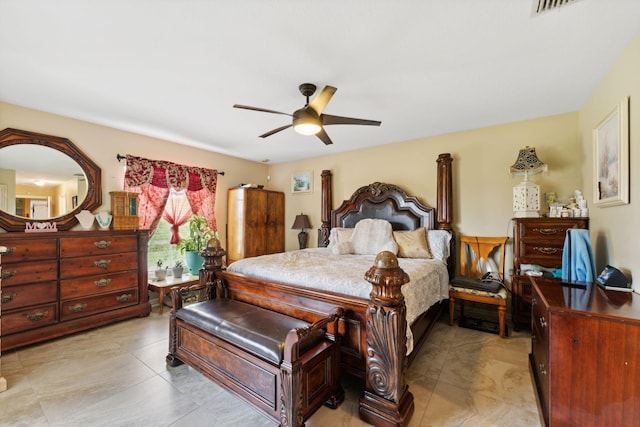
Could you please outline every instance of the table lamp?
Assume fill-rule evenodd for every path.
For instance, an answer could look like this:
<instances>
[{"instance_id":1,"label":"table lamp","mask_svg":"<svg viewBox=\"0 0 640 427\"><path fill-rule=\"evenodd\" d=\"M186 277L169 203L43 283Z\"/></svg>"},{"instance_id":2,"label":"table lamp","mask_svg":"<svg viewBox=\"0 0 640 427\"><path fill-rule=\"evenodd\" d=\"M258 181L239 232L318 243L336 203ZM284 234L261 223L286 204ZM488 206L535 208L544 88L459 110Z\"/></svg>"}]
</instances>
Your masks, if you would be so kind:
<instances>
[{"instance_id":1,"label":"table lamp","mask_svg":"<svg viewBox=\"0 0 640 427\"><path fill-rule=\"evenodd\" d=\"M303 230L311 228L307 215L301 213L298 216L297 214L293 224L292 229L301 229L301 232L298 234L299 246L300 249L305 249L307 245L307 233Z\"/></svg>"},{"instance_id":2,"label":"table lamp","mask_svg":"<svg viewBox=\"0 0 640 427\"><path fill-rule=\"evenodd\" d=\"M535 151L535 147L526 147L519 150L518 156L515 162L510 168L510 172L514 175L524 175L524 180L519 184L513 187L513 208L515 217L539 217L538 212L540 208L540 187L528 180L527 176L547 171L547 165L539 160Z\"/></svg>"}]
</instances>

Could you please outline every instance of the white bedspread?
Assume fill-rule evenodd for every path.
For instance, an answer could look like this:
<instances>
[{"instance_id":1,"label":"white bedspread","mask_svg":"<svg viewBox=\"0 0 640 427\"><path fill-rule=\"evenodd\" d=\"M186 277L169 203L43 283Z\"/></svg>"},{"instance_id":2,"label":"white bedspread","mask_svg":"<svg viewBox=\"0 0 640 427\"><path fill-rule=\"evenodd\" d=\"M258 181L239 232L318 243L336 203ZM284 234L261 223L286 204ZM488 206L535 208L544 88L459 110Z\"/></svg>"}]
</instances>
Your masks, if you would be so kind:
<instances>
[{"instance_id":1,"label":"white bedspread","mask_svg":"<svg viewBox=\"0 0 640 427\"><path fill-rule=\"evenodd\" d=\"M369 299L371 284L364 280L364 275L373 264L375 255L334 255L327 248L312 248L237 260L228 267L229 271L271 281L314 288ZM446 264L439 260L399 258L399 266L410 276L410 282L402 286L407 312L407 321L410 325L416 318L434 304L448 297L448 275ZM409 328L407 328L407 354L413 350L413 338Z\"/></svg>"}]
</instances>

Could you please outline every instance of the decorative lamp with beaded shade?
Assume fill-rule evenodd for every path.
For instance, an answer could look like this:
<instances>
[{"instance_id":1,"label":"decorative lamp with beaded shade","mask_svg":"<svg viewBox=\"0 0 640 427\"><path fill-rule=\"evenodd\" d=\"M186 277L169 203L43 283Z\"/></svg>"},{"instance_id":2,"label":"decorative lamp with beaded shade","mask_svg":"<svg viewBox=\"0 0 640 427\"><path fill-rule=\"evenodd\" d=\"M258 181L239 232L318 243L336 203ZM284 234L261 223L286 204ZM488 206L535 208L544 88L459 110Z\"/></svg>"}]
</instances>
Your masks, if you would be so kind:
<instances>
[{"instance_id":1,"label":"decorative lamp with beaded shade","mask_svg":"<svg viewBox=\"0 0 640 427\"><path fill-rule=\"evenodd\" d=\"M524 180L519 184L513 187L513 208L515 217L539 217L538 212L540 208L540 187L529 181L528 176L547 171L547 165L538 159L535 148L527 146L519 150L518 156L515 162L510 168L510 172L514 175L524 175Z\"/></svg>"}]
</instances>

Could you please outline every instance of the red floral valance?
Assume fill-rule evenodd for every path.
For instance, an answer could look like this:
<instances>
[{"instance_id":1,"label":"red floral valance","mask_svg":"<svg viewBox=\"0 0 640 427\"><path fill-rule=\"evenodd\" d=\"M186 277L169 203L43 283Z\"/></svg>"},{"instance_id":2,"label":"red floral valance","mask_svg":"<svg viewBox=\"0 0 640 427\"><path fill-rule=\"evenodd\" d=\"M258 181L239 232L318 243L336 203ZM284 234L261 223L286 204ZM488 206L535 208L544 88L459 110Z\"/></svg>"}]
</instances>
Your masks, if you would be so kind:
<instances>
[{"instance_id":1,"label":"red floral valance","mask_svg":"<svg viewBox=\"0 0 640 427\"><path fill-rule=\"evenodd\" d=\"M138 187L144 185L149 184L162 188L171 188L177 191L185 190L194 191L198 191L202 189L206 189L210 192L215 194L217 185L217 170L197 167L187 166L165 161L147 159L130 155L126 155L126 163L125 182L128 187Z\"/></svg>"}]
</instances>

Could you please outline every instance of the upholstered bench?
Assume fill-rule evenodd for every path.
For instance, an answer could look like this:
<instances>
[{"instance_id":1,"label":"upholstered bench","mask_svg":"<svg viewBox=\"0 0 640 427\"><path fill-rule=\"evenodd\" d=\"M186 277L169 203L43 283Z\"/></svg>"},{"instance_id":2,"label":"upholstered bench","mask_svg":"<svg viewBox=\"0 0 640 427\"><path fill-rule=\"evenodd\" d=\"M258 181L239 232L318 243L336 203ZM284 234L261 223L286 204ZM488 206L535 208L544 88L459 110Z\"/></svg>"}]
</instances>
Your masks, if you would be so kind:
<instances>
[{"instance_id":1,"label":"upholstered bench","mask_svg":"<svg viewBox=\"0 0 640 427\"><path fill-rule=\"evenodd\" d=\"M170 346L166 364L174 366L184 363L198 370L215 382L234 393L283 426L300 426L324 403L335 408L343 399L343 391L339 382L339 351L334 336L326 332L327 325L333 321L333 331L337 330L337 321L343 311L339 308L311 324L287 315L243 302L224 298L209 299L183 306L180 294L203 288L199 286L172 290L173 306L170 323ZM210 289L205 295L211 295Z\"/></svg>"}]
</instances>

